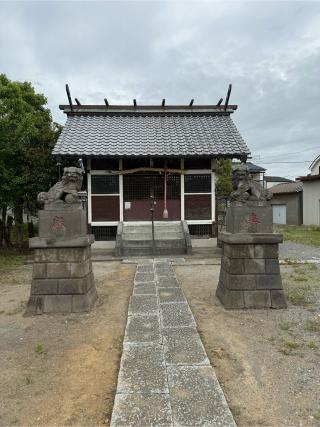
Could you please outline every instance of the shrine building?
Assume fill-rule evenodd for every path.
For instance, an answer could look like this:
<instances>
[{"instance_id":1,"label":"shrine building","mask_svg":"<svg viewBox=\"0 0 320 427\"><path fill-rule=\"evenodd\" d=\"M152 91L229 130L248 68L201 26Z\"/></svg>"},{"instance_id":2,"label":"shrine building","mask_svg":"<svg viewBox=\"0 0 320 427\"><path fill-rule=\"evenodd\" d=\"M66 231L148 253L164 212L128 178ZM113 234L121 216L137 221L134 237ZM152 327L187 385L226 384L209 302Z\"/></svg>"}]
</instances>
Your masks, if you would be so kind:
<instances>
[{"instance_id":1,"label":"shrine building","mask_svg":"<svg viewBox=\"0 0 320 427\"><path fill-rule=\"evenodd\" d=\"M60 109L67 115L67 121L53 151L54 157L74 159L75 163L81 158L85 168L88 199L88 221L96 240L111 240L116 238L118 224L147 224L153 213L154 221L179 222L184 221L191 235L214 235L216 217L215 188L215 160L222 158L238 159L245 162L250 152L231 118L237 107L236 105L193 105L193 101L188 105L167 105L163 102L161 106L133 105L114 106L108 104L106 100L106 105L60 105ZM152 202L154 212L150 211Z\"/></svg>"}]
</instances>

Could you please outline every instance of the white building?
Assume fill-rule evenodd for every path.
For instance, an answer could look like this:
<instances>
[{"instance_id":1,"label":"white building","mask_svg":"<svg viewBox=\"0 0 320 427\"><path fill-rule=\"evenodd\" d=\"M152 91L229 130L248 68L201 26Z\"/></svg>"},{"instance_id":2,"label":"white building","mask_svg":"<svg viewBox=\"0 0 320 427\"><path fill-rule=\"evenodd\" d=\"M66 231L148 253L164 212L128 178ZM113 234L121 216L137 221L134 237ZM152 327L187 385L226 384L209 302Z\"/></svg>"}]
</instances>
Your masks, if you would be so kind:
<instances>
[{"instance_id":1,"label":"white building","mask_svg":"<svg viewBox=\"0 0 320 427\"><path fill-rule=\"evenodd\" d=\"M303 221L304 225L316 225L320 226L320 154L312 163L309 168L311 173L309 175L299 178L303 183Z\"/></svg>"}]
</instances>

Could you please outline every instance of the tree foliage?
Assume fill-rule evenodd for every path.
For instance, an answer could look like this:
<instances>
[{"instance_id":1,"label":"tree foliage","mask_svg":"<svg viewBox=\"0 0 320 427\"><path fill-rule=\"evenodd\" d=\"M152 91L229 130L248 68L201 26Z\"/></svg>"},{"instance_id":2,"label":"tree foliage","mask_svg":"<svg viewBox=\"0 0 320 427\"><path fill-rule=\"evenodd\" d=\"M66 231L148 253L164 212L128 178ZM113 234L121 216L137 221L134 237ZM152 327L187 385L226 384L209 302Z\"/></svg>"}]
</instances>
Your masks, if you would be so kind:
<instances>
[{"instance_id":1,"label":"tree foliage","mask_svg":"<svg viewBox=\"0 0 320 427\"><path fill-rule=\"evenodd\" d=\"M52 122L50 110L46 106L47 100L44 95L36 93L30 82L10 81L4 74L0 74L0 207L4 213L9 206L15 211L15 223L21 223L23 208L33 209L36 202L37 193L47 189L55 180L57 172L54 160L50 154L60 132L60 127Z\"/></svg>"},{"instance_id":2,"label":"tree foliage","mask_svg":"<svg viewBox=\"0 0 320 427\"><path fill-rule=\"evenodd\" d=\"M225 197L229 196L232 191L232 161L229 159L220 159L215 162L216 185L216 195L219 196L225 196Z\"/></svg>"}]
</instances>

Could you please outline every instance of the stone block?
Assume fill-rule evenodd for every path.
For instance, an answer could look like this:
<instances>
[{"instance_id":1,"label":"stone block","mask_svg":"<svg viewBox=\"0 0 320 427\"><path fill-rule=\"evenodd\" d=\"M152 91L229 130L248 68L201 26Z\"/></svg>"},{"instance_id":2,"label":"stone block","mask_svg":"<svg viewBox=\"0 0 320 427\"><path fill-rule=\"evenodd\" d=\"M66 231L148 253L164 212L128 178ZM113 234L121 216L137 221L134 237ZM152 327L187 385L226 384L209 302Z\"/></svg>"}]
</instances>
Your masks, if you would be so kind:
<instances>
[{"instance_id":1,"label":"stone block","mask_svg":"<svg viewBox=\"0 0 320 427\"><path fill-rule=\"evenodd\" d=\"M265 273L265 260L263 259L245 259L244 261L245 265L245 269L244 272L248 274L261 274Z\"/></svg>"},{"instance_id":2,"label":"stone block","mask_svg":"<svg viewBox=\"0 0 320 427\"><path fill-rule=\"evenodd\" d=\"M162 337L160 331L160 320L158 315L147 315L143 316L128 316L128 320L125 334L124 343L162 343Z\"/></svg>"},{"instance_id":3,"label":"stone block","mask_svg":"<svg viewBox=\"0 0 320 427\"><path fill-rule=\"evenodd\" d=\"M169 365L211 365L208 359L196 328L166 328L162 330L164 339L164 348L166 364Z\"/></svg>"},{"instance_id":4,"label":"stone block","mask_svg":"<svg viewBox=\"0 0 320 427\"><path fill-rule=\"evenodd\" d=\"M222 390L212 367L210 366L168 366L168 379L173 419L173 425L178 426L192 427L197 426L213 426L236 427L236 425Z\"/></svg>"},{"instance_id":5,"label":"stone block","mask_svg":"<svg viewBox=\"0 0 320 427\"><path fill-rule=\"evenodd\" d=\"M146 282L144 283L137 283L134 285L133 294L134 295L155 295L157 294L156 287L154 282Z\"/></svg>"},{"instance_id":6,"label":"stone block","mask_svg":"<svg viewBox=\"0 0 320 427\"><path fill-rule=\"evenodd\" d=\"M218 298L224 307L224 308L229 309L238 309L243 308L245 307L244 302L244 297L243 292L245 291L237 290L230 290L226 288L223 284L219 282L218 287L216 293L217 298Z\"/></svg>"},{"instance_id":7,"label":"stone block","mask_svg":"<svg viewBox=\"0 0 320 427\"><path fill-rule=\"evenodd\" d=\"M58 249L54 248L47 248L45 249L35 249L34 252L34 262L38 263L39 262L56 262L59 260L59 256Z\"/></svg>"},{"instance_id":8,"label":"stone block","mask_svg":"<svg viewBox=\"0 0 320 427\"><path fill-rule=\"evenodd\" d=\"M226 274L226 276L224 280L225 286L230 290L252 290L256 289L256 276L252 274L236 275L230 274Z\"/></svg>"},{"instance_id":9,"label":"stone block","mask_svg":"<svg viewBox=\"0 0 320 427\"><path fill-rule=\"evenodd\" d=\"M282 282L280 274L265 274L263 275L257 275L256 278L256 286L257 290L278 289L282 289Z\"/></svg>"},{"instance_id":10,"label":"stone block","mask_svg":"<svg viewBox=\"0 0 320 427\"><path fill-rule=\"evenodd\" d=\"M253 250L254 254L253 258L265 258L264 244L256 244L254 245L253 246Z\"/></svg>"},{"instance_id":11,"label":"stone block","mask_svg":"<svg viewBox=\"0 0 320 427\"><path fill-rule=\"evenodd\" d=\"M93 285L92 275L88 273L88 275L82 278L72 278L58 279L58 293L61 294L85 294Z\"/></svg>"},{"instance_id":12,"label":"stone block","mask_svg":"<svg viewBox=\"0 0 320 427\"><path fill-rule=\"evenodd\" d=\"M79 312L90 311L94 304L97 299L97 292L95 286L92 286L88 292L86 294L72 295L72 312Z\"/></svg>"},{"instance_id":13,"label":"stone block","mask_svg":"<svg viewBox=\"0 0 320 427\"><path fill-rule=\"evenodd\" d=\"M33 278L36 279L43 279L47 277L46 268L46 263L34 263L33 266Z\"/></svg>"},{"instance_id":14,"label":"stone block","mask_svg":"<svg viewBox=\"0 0 320 427\"><path fill-rule=\"evenodd\" d=\"M137 273L153 273L153 264L147 265L149 264L145 264L141 265L138 265L137 268Z\"/></svg>"},{"instance_id":15,"label":"stone block","mask_svg":"<svg viewBox=\"0 0 320 427\"><path fill-rule=\"evenodd\" d=\"M44 296L40 295L31 295L29 298L26 309L25 315L29 315L42 314L43 312L43 306Z\"/></svg>"},{"instance_id":16,"label":"stone block","mask_svg":"<svg viewBox=\"0 0 320 427\"><path fill-rule=\"evenodd\" d=\"M31 289L31 295L53 295L58 293L58 280L56 279L34 279L32 280Z\"/></svg>"},{"instance_id":17,"label":"stone block","mask_svg":"<svg viewBox=\"0 0 320 427\"><path fill-rule=\"evenodd\" d=\"M245 272L245 259L239 258L231 258L224 256L223 256L221 261L222 267L227 273L234 274L244 274Z\"/></svg>"},{"instance_id":18,"label":"stone block","mask_svg":"<svg viewBox=\"0 0 320 427\"><path fill-rule=\"evenodd\" d=\"M54 239L65 240L76 237L85 236L87 233L87 223L86 212L82 209L77 208L75 209L69 207L69 209L49 210L39 210L39 238L50 238Z\"/></svg>"},{"instance_id":19,"label":"stone block","mask_svg":"<svg viewBox=\"0 0 320 427\"><path fill-rule=\"evenodd\" d=\"M249 245L235 244L235 245L227 243L223 243L223 254L231 258L253 258L254 256L254 245Z\"/></svg>"},{"instance_id":20,"label":"stone block","mask_svg":"<svg viewBox=\"0 0 320 427\"><path fill-rule=\"evenodd\" d=\"M72 310L72 295L46 295L42 298L44 298L43 303L43 313L70 313Z\"/></svg>"},{"instance_id":21,"label":"stone block","mask_svg":"<svg viewBox=\"0 0 320 427\"><path fill-rule=\"evenodd\" d=\"M273 217L272 206L265 203L258 202L249 206L244 205L240 206L231 206L227 209L226 220L226 231L230 233L273 233Z\"/></svg>"},{"instance_id":22,"label":"stone block","mask_svg":"<svg viewBox=\"0 0 320 427\"><path fill-rule=\"evenodd\" d=\"M244 299L245 307L248 308L270 308L271 306L271 301L270 290L256 290L254 291L244 291Z\"/></svg>"},{"instance_id":23,"label":"stone block","mask_svg":"<svg viewBox=\"0 0 320 427\"><path fill-rule=\"evenodd\" d=\"M171 288L175 287L178 288L179 286L179 284L176 278L174 277L158 277L157 280L157 286L159 287L168 288L166 287Z\"/></svg>"},{"instance_id":24,"label":"stone block","mask_svg":"<svg viewBox=\"0 0 320 427\"><path fill-rule=\"evenodd\" d=\"M50 278L66 278L70 277L70 264L68 263L48 263L47 266L47 277Z\"/></svg>"},{"instance_id":25,"label":"stone block","mask_svg":"<svg viewBox=\"0 0 320 427\"><path fill-rule=\"evenodd\" d=\"M283 290L271 290L271 304L272 308L287 308L287 305L285 295Z\"/></svg>"},{"instance_id":26,"label":"stone block","mask_svg":"<svg viewBox=\"0 0 320 427\"><path fill-rule=\"evenodd\" d=\"M143 273L137 272L135 275L134 282L149 282L154 281L154 274L152 273Z\"/></svg>"},{"instance_id":27,"label":"stone block","mask_svg":"<svg viewBox=\"0 0 320 427\"><path fill-rule=\"evenodd\" d=\"M194 318L188 304L186 303L172 303L168 304L161 304L160 307L163 328L174 327L195 327L195 323Z\"/></svg>"},{"instance_id":28,"label":"stone block","mask_svg":"<svg viewBox=\"0 0 320 427\"><path fill-rule=\"evenodd\" d=\"M181 289L179 288L160 288L159 286L158 291L158 297L161 304L165 303L180 302L186 302L186 300Z\"/></svg>"},{"instance_id":29,"label":"stone block","mask_svg":"<svg viewBox=\"0 0 320 427\"><path fill-rule=\"evenodd\" d=\"M59 248L58 257L59 257L59 261L64 262L81 262L85 261L90 258L90 247L85 247L81 248Z\"/></svg>"},{"instance_id":30,"label":"stone block","mask_svg":"<svg viewBox=\"0 0 320 427\"><path fill-rule=\"evenodd\" d=\"M130 302L128 311L128 315L139 315L156 314L158 311L157 297L153 295L134 295L130 297Z\"/></svg>"},{"instance_id":31,"label":"stone block","mask_svg":"<svg viewBox=\"0 0 320 427\"><path fill-rule=\"evenodd\" d=\"M143 344L139 345L133 344L124 344L118 380L117 393L140 393L151 394L168 393L167 378L164 359L163 349L161 345L152 343L153 344Z\"/></svg>"},{"instance_id":32,"label":"stone block","mask_svg":"<svg viewBox=\"0 0 320 427\"><path fill-rule=\"evenodd\" d=\"M265 259L266 273L275 274L280 274L280 268L278 259Z\"/></svg>"},{"instance_id":33,"label":"stone block","mask_svg":"<svg viewBox=\"0 0 320 427\"><path fill-rule=\"evenodd\" d=\"M144 426L172 427L172 417L170 401L168 394L153 394L130 393L126 394L116 394L113 409L111 423L111 427L120 427L129 426L133 427Z\"/></svg>"},{"instance_id":34,"label":"stone block","mask_svg":"<svg viewBox=\"0 0 320 427\"><path fill-rule=\"evenodd\" d=\"M277 244L265 244L264 247L264 252L265 258L274 258L278 259L279 255L279 245Z\"/></svg>"},{"instance_id":35,"label":"stone block","mask_svg":"<svg viewBox=\"0 0 320 427\"><path fill-rule=\"evenodd\" d=\"M70 276L73 278L80 278L85 276L89 274L91 270L91 267L90 260L85 260L87 261L77 263L73 262L74 263L70 263Z\"/></svg>"}]
</instances>

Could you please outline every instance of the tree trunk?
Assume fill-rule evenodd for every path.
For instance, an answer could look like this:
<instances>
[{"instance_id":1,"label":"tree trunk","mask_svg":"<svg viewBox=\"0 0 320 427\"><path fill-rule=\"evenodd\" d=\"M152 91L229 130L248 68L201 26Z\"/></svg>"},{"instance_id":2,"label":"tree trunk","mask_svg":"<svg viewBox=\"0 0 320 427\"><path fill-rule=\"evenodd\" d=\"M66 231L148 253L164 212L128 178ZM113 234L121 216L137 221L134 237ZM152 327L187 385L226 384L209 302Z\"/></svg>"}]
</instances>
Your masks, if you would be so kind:
<instances>
[{"instance_id":1,"label":"tree trunk","mask_svg":"<svg viewBox=\"0 0 320 427\"><path fill-rule=\"evenodd\" d=\"M14 217L16 232L16 243L18 248L22 250L23 244L23 205L22 203L14 207Z\"/></svg>"},{"instance_id":2,"label":"tree trunk","mask_svg":"<svg viewBox=\"0 0 320 427\"><path fill-rule=\"evenodd\" d=\"M7 206L2 206L2 213L0 221L0 247L6 247L6 240L5 238L6 232Z\"/></svg>"}]
</instances>

